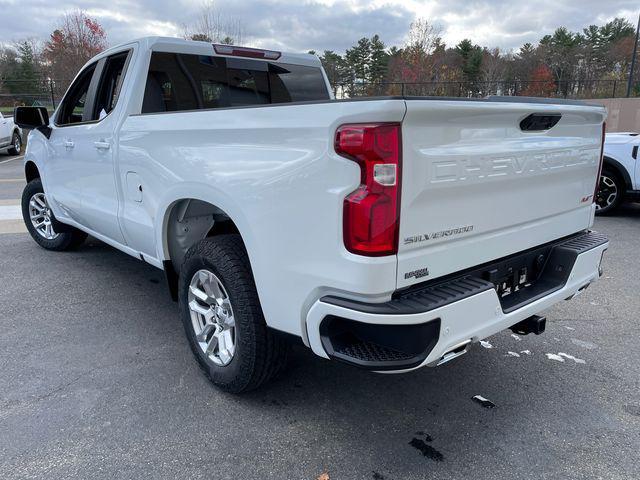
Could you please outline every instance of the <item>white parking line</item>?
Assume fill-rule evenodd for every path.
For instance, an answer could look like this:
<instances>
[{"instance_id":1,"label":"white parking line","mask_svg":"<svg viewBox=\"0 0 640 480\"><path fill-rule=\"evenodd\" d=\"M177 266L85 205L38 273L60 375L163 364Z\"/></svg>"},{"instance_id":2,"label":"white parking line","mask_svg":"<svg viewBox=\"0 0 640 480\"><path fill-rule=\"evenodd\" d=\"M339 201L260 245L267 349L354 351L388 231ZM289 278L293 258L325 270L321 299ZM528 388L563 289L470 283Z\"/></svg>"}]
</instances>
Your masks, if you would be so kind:
<instances>
[{"instance_id":1,"label":"white parking line","mask_svg":"<svg viewBox=\"0 0 640 480\"><path fill-rule=\"evenodd\" d=\"M15 157L0 161L0 165L2 164L11 162L16 160L20 160L24 159L24 155L20 155Z\"/></svg>"},{"instance_id":2,"label":"white parking line","mask_svg":"<svg viewBox=\"0 0 640 480\"><path fill-rule=\"evenodd\" d=\"M8 201L0 201L0 235L5 234L23 233L27 232L25 225L22 218L21 207L16 200L12 200L10 205L5 203Z\"/></svg>"},{"instance_id":3,"label":"white parking line","mask_svg":"<svg viewBox=\"0 0 640 480\"><path fill-rule=\"evenodd\" d=\"M0 221L5 220L15 220L22 219L21 206L19 205L0 205Z\"/></svg>"}]
</instances>

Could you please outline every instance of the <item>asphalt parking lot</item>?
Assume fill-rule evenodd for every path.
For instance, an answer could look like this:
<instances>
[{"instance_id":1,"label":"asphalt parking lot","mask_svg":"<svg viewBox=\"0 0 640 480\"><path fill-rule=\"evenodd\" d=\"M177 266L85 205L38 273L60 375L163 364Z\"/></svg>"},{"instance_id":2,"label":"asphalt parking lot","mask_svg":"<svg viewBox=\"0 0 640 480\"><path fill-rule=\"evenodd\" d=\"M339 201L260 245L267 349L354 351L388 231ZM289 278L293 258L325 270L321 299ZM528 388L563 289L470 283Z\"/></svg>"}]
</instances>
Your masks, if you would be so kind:
<instances>
[{"instance_id":1,"label":"asphalt parking lot","mask_svg":"<svg viewBox=\"0 0 640 480\"><path fill-rule=\"evenodd\" d=\"M547 332L540 336L513 337L510 332L499 333L451 364L398 376L373 374L318 358L298 347L285 374L260 391L241 396L224 395L209 384L194 362L160 271L94 240L72 253L52 253L38 247L13 217L23 184L20 160L0 156L0 478L109 478L314 479L326 472L331 480L344 479L625 479L640 478L640 349L638 345L639 300L640 205L625 206L617 216L597 219L595 228L611 237L603 278L581 296L547 311ZM492 401L496 408L486 408L471 399L478 394Z\"/></svg>"}]
</instances>

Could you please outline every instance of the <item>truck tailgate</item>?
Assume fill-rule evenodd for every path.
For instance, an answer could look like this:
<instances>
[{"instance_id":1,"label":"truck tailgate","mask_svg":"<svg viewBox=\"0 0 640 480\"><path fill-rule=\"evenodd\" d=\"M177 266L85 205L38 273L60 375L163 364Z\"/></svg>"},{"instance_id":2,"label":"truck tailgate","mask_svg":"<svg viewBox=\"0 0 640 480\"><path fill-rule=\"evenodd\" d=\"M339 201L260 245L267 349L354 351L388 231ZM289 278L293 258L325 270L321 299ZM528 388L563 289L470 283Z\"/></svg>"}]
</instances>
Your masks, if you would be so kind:
<instances>
[{"instance_id":1,"label":"truck tailgate","mask_svg":"<svg viewBox=\"0 0 640 480\"><path fill-rule=\"evenodd\" d=\"M402 126L402 186L397 283L400 288L462 270L536 246L587 228L593 223L592 198L599 166L603 122L606 113L603 107L572 104L520 103L482 101L406 100L407 110ZM533 114L535 119L544 115L561 116L557 124L547 130L522 130L521 122Z\"/></svg>"}]
</instances>

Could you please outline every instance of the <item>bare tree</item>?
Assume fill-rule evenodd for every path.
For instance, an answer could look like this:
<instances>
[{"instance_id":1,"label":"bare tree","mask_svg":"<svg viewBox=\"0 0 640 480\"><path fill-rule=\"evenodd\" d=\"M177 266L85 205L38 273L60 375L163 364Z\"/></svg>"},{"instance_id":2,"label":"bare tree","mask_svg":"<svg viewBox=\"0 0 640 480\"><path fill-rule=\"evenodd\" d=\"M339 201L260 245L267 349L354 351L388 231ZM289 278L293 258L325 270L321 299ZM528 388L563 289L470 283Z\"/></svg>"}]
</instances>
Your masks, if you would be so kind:
<instances>
[{"instance_id":1,"label":"bare tree","mask_svg":"<svg viewBox=\"0 0 640 480\"><path fill-rule=\"evenodd\" d=\"M442 30L425 19L418 19L411 24L406 44L400 53L400 57L395 59L392 63L389 77L397 81L408 82L428 82L437 77L437 70L436 66L441 56L440 54L444 47L440 34Z\"/></svg>"},{"instance_id":2,"label":"bare tree","mask_svg":"<svg viewBox=\"0 0 640 480\"><path fill-rule=\"evenodd\" d=\"M441 35L442 31L441 27L432 24L422 17L411 23L407 42L405 46L405 51L415 51L420 52L421 55L426 56L433 54L436 49L440 46L442 42Z\"/></svg>"},{"instance_id":3,"label":"bare tree","mask_svg":"<svg viewBox=\"0 0 640 480\"><path fill-rule=\"evenodd\" d=\"M213 0L205 0L202 4L197 16L193 22L183 26L183 35L185 39L230 44L241 44L244 39L244 28L242 23L239 19L221 14L216 8Z\"/></svg>"}]
</instances>

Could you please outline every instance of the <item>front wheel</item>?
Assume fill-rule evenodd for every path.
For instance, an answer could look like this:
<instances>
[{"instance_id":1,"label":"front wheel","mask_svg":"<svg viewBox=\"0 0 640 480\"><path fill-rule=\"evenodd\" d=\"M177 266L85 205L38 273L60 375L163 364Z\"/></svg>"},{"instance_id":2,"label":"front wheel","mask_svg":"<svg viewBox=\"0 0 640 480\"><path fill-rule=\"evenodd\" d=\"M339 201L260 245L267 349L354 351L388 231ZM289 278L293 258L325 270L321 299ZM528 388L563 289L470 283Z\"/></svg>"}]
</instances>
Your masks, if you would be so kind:
<instances>
[{"instance_id":1,"label":"front wheel","mask_svg":"<svg viewBox=\"0 0 640 480\"><path fill-rule=\"evenodd\" d=\"M179 304L181 317L190 346L201 368L215 385L226 391L237 393L257 388L278 373L285 364L288 352L288 343L267 327L261 308L246 250L239 234L230 234L202 240L188 250L180 271L179 286Z\"/></svg>"},{"instance_id":2,"label":"front wheel","mask_svg":"<svg viewBox=\"0 0 640 480\"><path fill-rule=\"evenodd\" d=\"M57 222L51 210L40 179L36 178L28 183L23 191L21 204L23 219L32 238L42 247L49 250L60 251L68 250L77 247L85 241L87 234L73 227L61 224Z\"/></svg>"},{"instance_id":3,"label":"front wheel","mask_svg":"<svg viewBox=\"0 0 640 480\"><path fill-rule=\"evenodd\" d=\"M10 155L19 155L22 147L21 138L18 132L14 132L12 139L11 147L7 150Z\"/></svg>"},{"instance_id":4,"label":"front wheel","mask_svg":"<svg viewBox=\"0 0 640 480\"><path fill-rule=\"evenodd\" d=\"M601 174L598 192L597 192L595 201L596 207L596 214L601 215L606 215L612 213L620 203L622 199L624 185L619 176L614 172L608 169L604 169Z\"/></svg>"}]
</instances>

